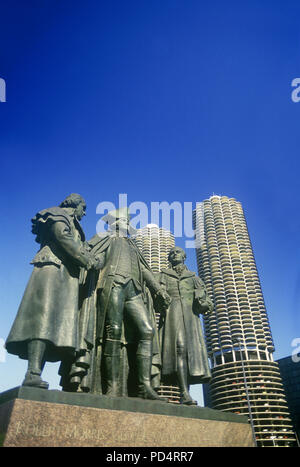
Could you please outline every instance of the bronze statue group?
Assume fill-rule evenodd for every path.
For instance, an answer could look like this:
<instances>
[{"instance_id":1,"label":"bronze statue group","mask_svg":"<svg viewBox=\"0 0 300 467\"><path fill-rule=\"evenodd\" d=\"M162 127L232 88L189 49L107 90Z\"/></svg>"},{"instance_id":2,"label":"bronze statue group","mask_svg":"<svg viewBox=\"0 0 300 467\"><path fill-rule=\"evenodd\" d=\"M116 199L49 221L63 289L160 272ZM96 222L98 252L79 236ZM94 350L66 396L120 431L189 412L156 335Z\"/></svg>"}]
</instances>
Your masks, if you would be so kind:
<instances>
[{"instance_id":1,"label":"bronze statue group","mask_svg":"<svg viewBox=\"0 0 300 467\"><path fill-rule=\"evenodd\" d=\"M164 378L171 378L180 389L182 405L197 405L189 393L189 385L208 382L211 375L199 315L211 313L213 306L202 280L185 266L185 251L178 247L172 248L169 253L170 268L154 274L134 242L129 236L132 231L128 209L121 209L108 213L104 219L108 225L108 230L86 242L80 221L85 214L86 203L79 194L71 194L58 206L40 211L32 220L32 231L41 247L32 261L33 271L25 291L16 317L6 342L7 351L29 361L23 385L47 389L49 385L41 377L45 362L60 362L61 387L65 391L99 394L114 397L132 396L147 399L168 401L156 393Z\"/></svg>"}]
</instances>

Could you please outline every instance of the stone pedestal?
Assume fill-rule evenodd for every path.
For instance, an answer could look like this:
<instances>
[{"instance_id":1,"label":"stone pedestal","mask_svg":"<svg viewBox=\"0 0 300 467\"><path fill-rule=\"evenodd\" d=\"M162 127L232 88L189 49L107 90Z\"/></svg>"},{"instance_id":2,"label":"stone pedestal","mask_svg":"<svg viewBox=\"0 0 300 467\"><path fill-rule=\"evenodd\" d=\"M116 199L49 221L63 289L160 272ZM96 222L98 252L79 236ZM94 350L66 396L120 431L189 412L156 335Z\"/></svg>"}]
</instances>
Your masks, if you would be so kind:
<instances>
[{"instance_id":1,"label":"stone pedestal","mask_svg":"<svg viewBox=\"0 0 300 467\"><path fill-rule=\"evenodd\" d=\"M45 447L81 447L85 446L110 447L246 447L253 446L251 427L245 417L201 407L190 407L133 398L115 398L79 393L70 393L54 390L19 387L0 394L0 434L4 446L24 447L28 446Z\"/></svg>"}]
</instances>

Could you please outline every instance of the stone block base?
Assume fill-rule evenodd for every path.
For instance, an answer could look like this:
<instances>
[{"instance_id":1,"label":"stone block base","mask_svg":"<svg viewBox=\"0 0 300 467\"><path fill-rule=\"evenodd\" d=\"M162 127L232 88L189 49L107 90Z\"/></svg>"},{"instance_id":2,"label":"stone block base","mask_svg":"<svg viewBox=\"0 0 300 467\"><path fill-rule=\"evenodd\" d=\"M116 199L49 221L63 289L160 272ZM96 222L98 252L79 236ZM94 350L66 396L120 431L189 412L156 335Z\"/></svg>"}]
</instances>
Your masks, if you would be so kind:
<instances>
[{"instance_id":1,"label":"stone block base","mask_svg":"<svg viewBox=\"0 0 300 467\"><path fill-rule=\"evenodd\" d=\"M14 447L142 447L253 447L251 428L246 418L206 408L179 406L162 402L150 401L132 398L112 398L104 396L90 395L21 387L0 394L0 434L3 439L3 446Z\"/></svg>"}]
</instances>

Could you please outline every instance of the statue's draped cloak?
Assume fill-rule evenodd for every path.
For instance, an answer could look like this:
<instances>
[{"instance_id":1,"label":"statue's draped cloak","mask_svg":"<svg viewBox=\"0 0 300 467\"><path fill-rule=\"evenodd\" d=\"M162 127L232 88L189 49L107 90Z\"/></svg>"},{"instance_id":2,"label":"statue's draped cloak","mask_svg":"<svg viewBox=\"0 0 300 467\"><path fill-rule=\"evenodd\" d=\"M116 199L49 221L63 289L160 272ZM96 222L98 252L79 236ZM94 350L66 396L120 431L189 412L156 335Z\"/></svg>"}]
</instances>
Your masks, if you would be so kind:
<instances>
[{"instance_id":1,"label":"statue's draped cloak","mask_svg":"<svg viewBox=\"0 0 300 467\"><path fill-rule=\"evenodd\" d=\"M33 339L42 339L48 343L45 357L45 361L59 361L67 354L73 354L78 346L79 277L86 259L86 249L84 243L84 234L77 220L69 216L63 208L54 207L39 212L32 220L32 231L36 236L36 241L42 246L32 261L34 268L24 294L16 317L6 342L7 351L24 359L28 359L27 342Z\"/></svg>"},{"instance_id":2,"label":"statue's draped cloak","mask_svg":"<svg viewBox=\"0 0 300 467\"><path fill-rule=\"evenodd\" d=\"M177 352L176 350L178 330L183 326L185 330L188 361L188 384L200 384L208 382L211 376L205 342L200 319L197 312L195 300L195 296L206 296L206 291L205 286L201 279L193 272L186 269L180 276L172 269L163 269L157 276L160 283L172 298L171 304L167 310L160 330L160 334L162 358L162 376L170 376L176 374L177 368Z\"/></svg>"}]
</instances>

